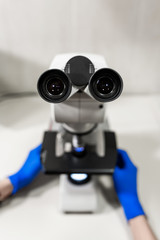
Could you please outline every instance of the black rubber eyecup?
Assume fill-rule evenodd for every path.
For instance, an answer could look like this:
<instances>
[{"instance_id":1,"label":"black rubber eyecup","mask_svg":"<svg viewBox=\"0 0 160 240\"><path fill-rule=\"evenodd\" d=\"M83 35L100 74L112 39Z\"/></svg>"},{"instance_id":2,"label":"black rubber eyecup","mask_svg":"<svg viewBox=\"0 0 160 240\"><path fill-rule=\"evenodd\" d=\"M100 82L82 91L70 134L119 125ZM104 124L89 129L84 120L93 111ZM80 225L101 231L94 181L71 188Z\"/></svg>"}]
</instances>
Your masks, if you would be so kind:
<instances>
[{"instance_id":1,"label":"black rubber eyecup","mask_svg":"<svg viewBox=\"0 0 160 240\"><path fill-rule=\"evenodd\" d=\"M71 82L68 76L62 71L58 69L50 69L52 70L48 70L41 75L38 80L37 87L39 95L46 101L52 103L59 103L65 101L69 96L71 92L72 86ZM48 84L53 81L53 82L55 81L60 84L59 89L57 88L55 93L50 91L49 92ZM58 91L58 89L59 90L59 94Z\"/></svg>"},{"instance_id":2,"label":"black rubber eyecup","mask_svg":"<svg viewBox=\"0 0 160 240\"><path fill-rule=\"evenodd\" d=\"M119 97L122 91L123 87L123 82L121 77L116 71L109 68L102 68L104 69L100 69L94 73L90 79L89 84L89 90L91 94L97 101L104 102L109 102L114 100Z\"/></svg>"}]
</instances>

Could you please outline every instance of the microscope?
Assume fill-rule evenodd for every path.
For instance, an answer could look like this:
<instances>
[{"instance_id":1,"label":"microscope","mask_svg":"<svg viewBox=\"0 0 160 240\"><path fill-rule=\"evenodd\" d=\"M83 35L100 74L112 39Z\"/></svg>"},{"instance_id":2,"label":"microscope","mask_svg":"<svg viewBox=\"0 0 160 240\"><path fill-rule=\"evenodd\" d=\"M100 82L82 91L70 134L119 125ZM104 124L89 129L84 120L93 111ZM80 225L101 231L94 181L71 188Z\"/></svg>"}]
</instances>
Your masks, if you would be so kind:
<instances>
[{"instance_id":1,"label":"microscope","mask_svg":"<svg viewBox=\"0 0 160 240\"><path fill-rule=\"evenodd\" d=\"M115 133L109 130L109 127L105 112L106 103L117 99L120 95L123 88L123 84L121 76L114 70L108 68L103 56L91 54L60 54L54 58L49 69L42 74L38 80L37 87L39 94L43 99L51 104L51 123L50 130L44 133L41 155L41 160L44 173L49 174L60 174L60 210L63 212L95 212L98 205L96 183L96 174L113 174L117 159L117 150Z\"/></svg>"}]
</instances>

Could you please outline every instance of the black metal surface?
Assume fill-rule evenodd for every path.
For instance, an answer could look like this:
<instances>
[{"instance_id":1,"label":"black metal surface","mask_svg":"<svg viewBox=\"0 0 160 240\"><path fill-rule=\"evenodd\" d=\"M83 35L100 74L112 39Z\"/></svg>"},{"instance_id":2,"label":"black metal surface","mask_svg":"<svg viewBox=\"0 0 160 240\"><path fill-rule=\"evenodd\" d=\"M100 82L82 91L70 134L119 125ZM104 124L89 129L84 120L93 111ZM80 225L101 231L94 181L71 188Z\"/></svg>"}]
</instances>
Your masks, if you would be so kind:
<instances>
[{"instance_id":1,"label":"black metal surface","mask_svg":"<svg viewBox=\"0 0 160 240\"><path fill-rule=\"evenodd\" d=\"M48 174L75 173L101 174L112 174L114 170L116 164L117 158L117 154L116 141L114 132L104 132L105 146L105 155L104 157L100 157L96 154L95 150L92 145L91 147L90 145L86 146L86 154L82 157L77 157L75 156L71 153L66 153L62 156L61 157L57 157L55 156L55 152L56 132L51 132L47 131L49 132L45 132L42 147L41 157L41 161L43 166L44 173Z\"/></svg>"}]
</instances>

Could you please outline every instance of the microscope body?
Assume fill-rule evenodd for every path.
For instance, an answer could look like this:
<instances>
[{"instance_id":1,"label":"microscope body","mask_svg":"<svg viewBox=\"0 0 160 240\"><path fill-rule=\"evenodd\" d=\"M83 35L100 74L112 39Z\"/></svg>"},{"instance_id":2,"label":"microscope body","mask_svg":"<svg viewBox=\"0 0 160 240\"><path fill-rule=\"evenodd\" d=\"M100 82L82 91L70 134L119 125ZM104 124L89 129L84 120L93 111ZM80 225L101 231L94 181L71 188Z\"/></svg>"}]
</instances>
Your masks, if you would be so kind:
<instances>
[{"instance_id":1,"label":"microscope body","mask_svg":"<svg viewBox=\"0 0 160 240\"><path fill-rule=\"evenodd\" d=\"M116 141L114 132L109 131L108 123L105 112L106 103L115 100L121 93L123 85L122 80L119 74L113 70L107 67L105 60L102 56L91 54L60 54L55 57L52 62L48 71L42 74L38 81L38 91L41 97L51 104L51 121L53 126L52 131L45 132L42 147L41 159L44 172L50 174L61 174L60 181L60 207L62 211L69 212L95 212L97 205L97 197L95 185L93 174L112 174L117 161L117 152ZM54 122L59 127L55 129Z\"/></svg>"}]
</instances>

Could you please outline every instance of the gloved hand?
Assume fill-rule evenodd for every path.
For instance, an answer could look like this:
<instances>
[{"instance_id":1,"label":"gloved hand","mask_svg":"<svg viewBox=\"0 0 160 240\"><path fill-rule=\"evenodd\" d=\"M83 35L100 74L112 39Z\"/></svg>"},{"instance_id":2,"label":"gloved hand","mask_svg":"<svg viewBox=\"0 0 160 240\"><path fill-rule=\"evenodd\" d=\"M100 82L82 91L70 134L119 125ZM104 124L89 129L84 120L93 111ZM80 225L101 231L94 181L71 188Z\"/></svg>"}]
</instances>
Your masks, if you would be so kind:
<instances>
[{"instance_id":1,"label":"gloved hand","mask_svg":"<svg viewBox=\"0 0 160 240\"><path fill-rule=\"evenodd\" d=\"M8 177L12 184L13 185L13 189L12 194L14 194L19 190L27 185L37 176L41 169L42 168L40 159L41 145L39 145L39 146L32 150L30 152L24 164L20 170L16 173Z\"/></svg>"},{"instance_id":2,"label":"gloved hand","mask_svg":"<svg viewBox=\"0 0 160 240\"><path fill-rule=\"evenodd\" d=\"M127 220L129 220L137 216L141 215L145 215L145 214L138 198L137 187L137 169L135 165L133 164L128 155L124 150L118 150L118 158L117 165L114 172L113 177L115 189L117 193L120 202L124 210Z\"/></svg>"}]
</instances>

